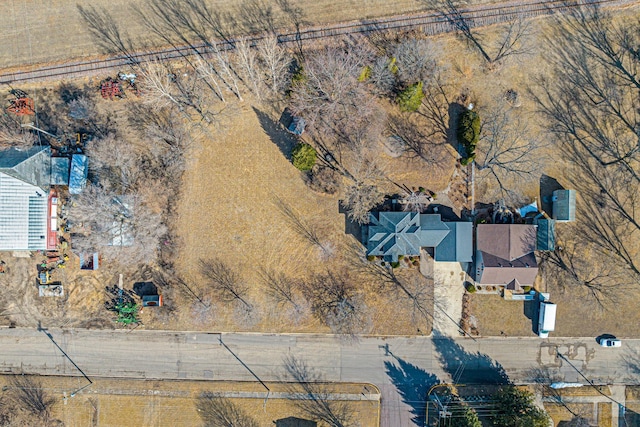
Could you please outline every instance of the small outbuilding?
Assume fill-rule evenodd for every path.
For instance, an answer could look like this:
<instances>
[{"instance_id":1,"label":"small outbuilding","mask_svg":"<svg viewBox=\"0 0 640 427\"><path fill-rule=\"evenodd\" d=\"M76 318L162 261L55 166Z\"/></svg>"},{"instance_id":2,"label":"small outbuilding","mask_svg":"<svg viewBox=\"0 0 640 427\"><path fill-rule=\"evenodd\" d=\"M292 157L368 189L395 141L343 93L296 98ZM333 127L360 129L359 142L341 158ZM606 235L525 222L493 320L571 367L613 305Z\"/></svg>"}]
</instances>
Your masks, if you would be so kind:
<instances>
[{"instance_id":1,"label":"small outbuilding","mask_svg":"<svg viewBox=\"0 0 640 427\"><path fill-rule=\"evenodd\" d=\"M554 190L552 198L552 218L560 222L566 222L575 221L576 209L576 190L567 190L563 189L561 190Z\"/></svg>"},{"instance_id":2,"label":"small outbuilding","mask_svg":"<svg viewBox=\"0 0 640 427\"><path fill-rule=\"evenodd\" d=\"M555 220L551 219L541 218L536 220L537 229L536 238L536 250L541 251L551 251L555 250Z\"/></svg>"},{"instance_id":3,"label":"small outbuilding","mask_svg":"<svg viewBox=\"0 0 640 427\"><path fill-rule=\"evenodd\" d=\"M75 154L72 156L71 163L69 181L69 194L80 194L86 185L88 174L88 160L87 156L80 154Z\"/></svg>"},{"instance_id":4,"label":"small outbuilding","mask_svg":"<svg viewBox=\"0 0 640 427\"><path fill-rule=\"evenodd\" d=\"M56 186L69 186L70 169L70 165L71 159L68 157L51 157L51 185Z\"/></svg>"}]
</instances>

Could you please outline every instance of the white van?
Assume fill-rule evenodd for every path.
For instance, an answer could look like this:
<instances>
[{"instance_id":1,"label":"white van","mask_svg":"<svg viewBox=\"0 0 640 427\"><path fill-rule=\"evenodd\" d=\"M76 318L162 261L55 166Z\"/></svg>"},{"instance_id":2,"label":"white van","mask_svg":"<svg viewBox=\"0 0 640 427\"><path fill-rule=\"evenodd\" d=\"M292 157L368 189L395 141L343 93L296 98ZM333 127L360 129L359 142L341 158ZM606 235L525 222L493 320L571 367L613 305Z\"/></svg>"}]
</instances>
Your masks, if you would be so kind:
<instances>
[{"instance_id":1,"label":"white van","mask_svg":"<svg viewBox=\"0 0 640 427\"><path fill-rule=\"evenodd\" d=\"M544 338L548 338L549 332L554 331L555 326L556 314L557 305L548 301L540 301L539 315L538 332L539 337Z\"/></svg>"}]
</instances>

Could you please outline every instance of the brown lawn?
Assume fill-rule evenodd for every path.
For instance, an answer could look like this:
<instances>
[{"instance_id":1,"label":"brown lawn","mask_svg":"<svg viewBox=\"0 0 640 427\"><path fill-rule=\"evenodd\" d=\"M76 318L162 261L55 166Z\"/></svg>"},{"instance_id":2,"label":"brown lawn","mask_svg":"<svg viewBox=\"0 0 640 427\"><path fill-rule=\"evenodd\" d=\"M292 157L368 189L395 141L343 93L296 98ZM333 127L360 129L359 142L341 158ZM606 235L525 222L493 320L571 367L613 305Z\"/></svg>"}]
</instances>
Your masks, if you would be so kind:
<instances>
[{"instance_id":1,"label":"brown lawn","mask_svg":"<svg viewBox=\"0 0 640 427\"><path fill-rule=\"evenodd\" d=\"M140 0L24 0L0 2L0 14L3 18L0 23L0 69L23 65L61 61L76 58L95 56L101 53L96 47L85 24L75 6L106 8L119 26L135 40L148 37L148 32L133 11L134 6L144 8L144 1ZM414 0L350 0L346 1L330 0L317 1L311 0L299 0L295 2L304 12L304 20L311 24L347 21L415 12L421 10L421 5ZM207 0L206 2L212 9L224 14L232 14L236 19L240 19L238 1L230 0ZM276 13L277 8L274 1L268 0L263 3L271 6Z\"/></svg>"},{"instance_id":2,"label":"brown lawn","mask_svg":"<svg viewBox=\"0 0 640 427\"><path fill-rule=\"evenodd\" d=\"M259 383L206 381L167 381L112 379L94 379L91 386L70 398L70 394L86 384L85 379L72 377L35 377L46 393L54 399L52 410L52 417L63 421L66 426L92 426L116 427L131 425L150 427L161 426L191 426L200 425L202 421L196 409L197 396L203 391L214 392L246 392L263 393L264 389ZM280 398L269 398L265 406L264 398L252 398L244 397L231 400L256 420L261 427L273 426L276 420L292 416L305 417L289 400ZM363 426L375 426L379 424L379 402L371 401L351 401L349 406ZM365 384L334 383L327 386L331 392L360 394ZM283 383L266 383L272 392L283 392L284 388ZM0 376L0 384L5 385L8 381L8 376ZM374 387L366 385L370 390Z\"/></svg>"}]
</instances>

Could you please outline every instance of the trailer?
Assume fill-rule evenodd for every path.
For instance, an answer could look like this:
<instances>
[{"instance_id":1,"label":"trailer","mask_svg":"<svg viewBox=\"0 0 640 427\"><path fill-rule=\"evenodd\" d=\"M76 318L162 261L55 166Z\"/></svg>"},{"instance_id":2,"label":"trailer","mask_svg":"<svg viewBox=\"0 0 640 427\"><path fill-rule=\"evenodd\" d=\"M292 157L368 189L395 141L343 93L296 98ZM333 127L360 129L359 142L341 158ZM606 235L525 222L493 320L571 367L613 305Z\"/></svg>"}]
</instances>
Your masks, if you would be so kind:
<instances>
[{"instance_id":1,"label":"trailer","mask_svg":"<svg viewBox=\"0 0 640 427\"><path fill-rule=\"evenodd\" d=\"M539 314L538 331L539 337L544 338L548 338L550 332L554 331L555 327L557 305L549 301L544 300L540 302Z\"/></svg>"}]
</instances>

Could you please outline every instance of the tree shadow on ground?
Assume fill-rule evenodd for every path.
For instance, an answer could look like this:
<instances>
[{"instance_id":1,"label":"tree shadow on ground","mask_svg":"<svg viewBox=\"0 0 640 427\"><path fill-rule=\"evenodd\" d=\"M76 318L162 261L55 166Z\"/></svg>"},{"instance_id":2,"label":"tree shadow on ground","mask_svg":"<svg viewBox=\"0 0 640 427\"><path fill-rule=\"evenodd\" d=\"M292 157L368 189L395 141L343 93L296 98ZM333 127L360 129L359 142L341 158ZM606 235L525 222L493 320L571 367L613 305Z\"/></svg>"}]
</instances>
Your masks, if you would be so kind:
<instances>
[{"instance_id":1,"label":"tree shadow on ground","mask_svg":"<svg viewBox=\"0 0 640 427\"><path fill-rule=\"evenodd\" d=\"M464 106L457 102L449 103L448 111L448 115L449 119L447 130L447 140L458 154L462 156L466 156L466 153L460 143L458 142L456 132L460 115L466 110L465 106Z\"/></svg>"},{"instance_id":2,"label":"tree shadow on ground","mask_svg":"<svg viewBox=\"0 0 640 427\"><path fill-rule=\"evenodd\" d=\"M538 329L538 323L540 306L540 302L538 294L536 294L536 299L529 301L524 301L523 308L523 314L529 319L530 319L532 324L531 329L534 334L538 334L539 330Z\"/></svg>"},{"instance_id":3,"label":"tree shadow on ground","mask_svg":"<svg viewBox=\"0 0 640 427\"><path fill-rule=\"evenodd\" d=\"M284 130L280 124L274 120L267 114L253 107L253 109L264 131L275 145L276 145L287 159L291 161L291 153L293 149L298 143L298 139Z\"/></svg>"},{"instance_id":4,"label":"tree shadow on ground","mask_svg":"<svg viewBox=\"0 0 640 427\"><path fill-rule=\"evenodd\" d=\"M158 293L157 288L153 282L135 282L133 288L134 293L141 297L149 295L157 295Z\"/></svg>"},{"instance_id":5,"label":"tree shadow on ground","mask_svg":"<svg viewBox=\"0 0 640 427\"><path fill-rule=\"evenodd\" d=\"M385 371L400 394L404 402L411 407L412 419L413 423L419 426L424 426L426 421L426 414L427 394L431 387L440 383L436 376L398 357L394 356L395 361L385 361Z\"/></svg>"},{"instance_id":6,"label":"tree shadow on ground","mask_svg":"<svg viewBox=\"0 0 640 427\"><path fill-rule=\"evenodd\" d=\"M467 351L450 337L439 337L431 339L438 354L438 359L444 370L451 376L454 383L470 385L475 384L488 384L505 385L511 383L503 367L487 355L479 352L473 353Z\"/></svg>"},{"instance_id":7,"label":"tree shadow on ground","mask_svg":"<svg viewBox=\"0 0 640 427\"><path fill-rule=\"evenodd\" d=\"M542 210L548 214L552 214L552 198L554 190L560 190L564 188L556 179L547 175L543 174L540 178L539 189L540 187L540 202Z\"/></svg>"},{"instance_id":8,"label":"tree shadow on ground","mask_svg":"<svg viewBox=\"0 0 640 427\"><path fill-rule=\"evenodd\" d=\"M273 423L278 427L317 427L317 422L300 418L294 417L288 417L286 418L282 418L274 421Z\"/></svg>"},{"instance_id":9,"label":"tree shadow on ground","mask_svg":"<svg viewBox=\"0 0 640 427\"><path fill-rule=\"evenodd\" d=\"M440 214L442 219L446 221L450 221L454 222L456 221L460 221L461 219L454 211L452 207L437 203L433 203L429 205L424 213L429 214L436 214L434 213Z\"/></svg>"},{"instance_id":10,"label":"tree shadow on ground","mask_svg":"<svg viewBox=\"0 0 640 427\"><path fill-rule=\"evenodd\" d=\"M351 220L347 212L343 212L345 220L345 234L351 235L359 242L366 246L367 244L367 240L364 235L363 232L367 230L368 225L362 225L356 222ZM339 206L339 210L341 209Z\"/></svg>"}]
</instances>

